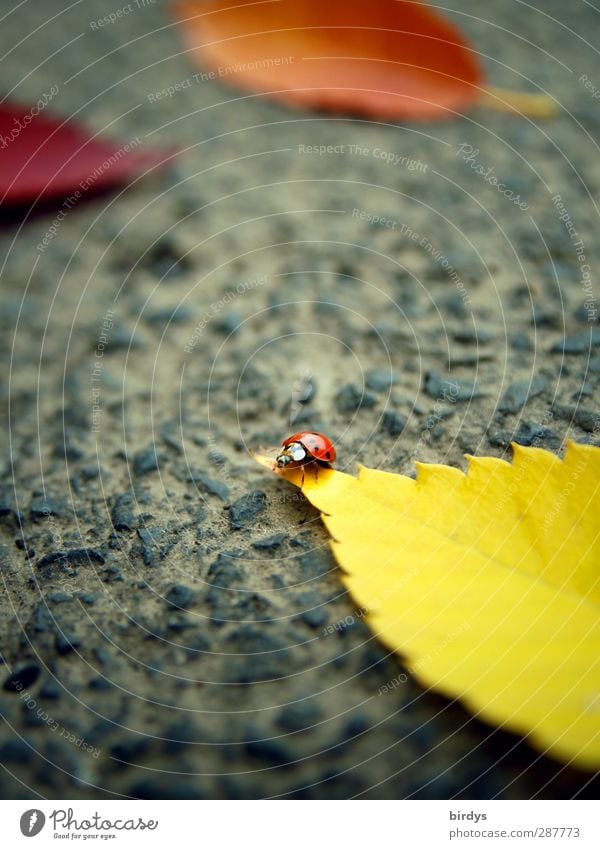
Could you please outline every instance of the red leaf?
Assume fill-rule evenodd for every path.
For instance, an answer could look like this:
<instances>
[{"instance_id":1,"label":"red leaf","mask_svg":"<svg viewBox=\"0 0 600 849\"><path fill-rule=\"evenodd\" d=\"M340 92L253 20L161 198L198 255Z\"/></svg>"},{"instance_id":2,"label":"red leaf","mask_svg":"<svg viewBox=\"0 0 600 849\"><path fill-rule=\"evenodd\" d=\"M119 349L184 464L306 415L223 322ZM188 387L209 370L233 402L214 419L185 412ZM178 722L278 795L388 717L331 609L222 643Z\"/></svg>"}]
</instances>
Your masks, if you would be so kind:
<instances>
[{"instance_id":1,"label":"red leaf","mask_svg":"<svg viewBox=\"0 0 600 849\"><path fill-rule=\"evenodd\" d=\"M196 0L175 0L175 12L182 24L183 36L195 59L217 79L245 90L262 92L289 105L295 104L341 113L360 113L370 117L428 119L448 117L448 110L462 111L479 99L485 79L476 55L458 29L424 4L399 0L278 0L274 1L222 0L207 3Z\"/></svg>"},{"instance_id":2,"label":"red leaf","mask_svg":"<svg viewBox=\"0 0 600 849\"><path fill-rule=\"evenodd\" d=\"M38 200L100 191L128 181L154 166L165 164L175 152L163 150L144 150L142 138L136 138L122 144L92 139L88 132L69 122L35 113L35 108L7 103L0 105L0 201L1 205L33 203Z\"/></svg>"}]
</instances>

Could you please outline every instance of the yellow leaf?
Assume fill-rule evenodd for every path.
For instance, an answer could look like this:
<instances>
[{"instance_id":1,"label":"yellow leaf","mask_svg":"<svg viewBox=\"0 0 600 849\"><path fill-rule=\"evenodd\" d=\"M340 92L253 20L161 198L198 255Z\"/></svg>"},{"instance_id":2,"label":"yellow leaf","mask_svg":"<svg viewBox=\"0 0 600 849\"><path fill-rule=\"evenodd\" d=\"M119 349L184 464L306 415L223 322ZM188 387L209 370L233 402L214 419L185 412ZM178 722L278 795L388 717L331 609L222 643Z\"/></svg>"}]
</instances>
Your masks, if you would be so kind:
<instances>
[{"instance_id":1,"label":"yellow leaf","mask_svg":"<svg viewBox=\"0 0 600 849\"><path fill-rule=\"evenodd\" d=\"M307 470L302 488L305 495L322 514L344 581L358 606L368 611L367 620L379 639L403 656L408 670L425 685L462 701L478 717L528 737L533 744L556 757L588 770L600 766L600 476L600 448L570 443L563 461L544 450L513 445L514 461L470 457L467 475L449 466L418 464L417 479L361 467L358 478L333 470L319 470L318 479ZM299 486L302 472L291 471L282 476ZM266 458L256 458L265 465L273 466Z\"/></svg>"}]
</instances>

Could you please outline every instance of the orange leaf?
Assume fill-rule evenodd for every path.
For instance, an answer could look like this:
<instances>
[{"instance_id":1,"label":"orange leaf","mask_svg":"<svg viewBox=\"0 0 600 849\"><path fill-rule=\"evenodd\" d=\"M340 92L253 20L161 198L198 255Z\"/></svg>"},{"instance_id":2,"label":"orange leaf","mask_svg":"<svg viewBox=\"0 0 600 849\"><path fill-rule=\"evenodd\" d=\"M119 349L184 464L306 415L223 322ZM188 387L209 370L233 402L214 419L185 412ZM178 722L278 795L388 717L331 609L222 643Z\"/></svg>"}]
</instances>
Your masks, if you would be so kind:
<instances>
[{"instance_id":1,"label":"orange leaf","mask_svg":"<svg viewBox=\"0 0 600 849\"><path fill-rule=\"evenodd\" d=\"M252 92L260 92L287 104L380 118L441 119L453 111L462 111L477 102L486 83L476 55L458 29L423 3L384 0L369 4L361 0L267 0L260 2L177 0L174 10L181 23L185 42L196 60L213 78Z\"/></svg>"}]
</instances>

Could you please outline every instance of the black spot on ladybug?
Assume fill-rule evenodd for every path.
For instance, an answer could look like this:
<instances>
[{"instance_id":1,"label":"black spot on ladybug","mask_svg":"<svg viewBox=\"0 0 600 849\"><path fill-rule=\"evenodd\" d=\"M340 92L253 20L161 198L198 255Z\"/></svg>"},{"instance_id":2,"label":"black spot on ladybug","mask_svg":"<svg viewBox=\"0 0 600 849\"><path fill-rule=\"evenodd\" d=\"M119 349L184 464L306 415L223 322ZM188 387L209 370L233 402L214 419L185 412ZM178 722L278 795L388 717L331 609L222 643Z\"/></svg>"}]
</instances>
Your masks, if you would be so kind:
<instances>
[{"instance_id":1,"label":"black spot on ladybug","mask_svg":"<svg viewBox=\"0 0 600 849\"><path fill-rule=\"evenodd\" d=\"M328 452L325 452L325 457L328 459L330 459L330 451L326 451Z\"/></svg>"}]
</instances>

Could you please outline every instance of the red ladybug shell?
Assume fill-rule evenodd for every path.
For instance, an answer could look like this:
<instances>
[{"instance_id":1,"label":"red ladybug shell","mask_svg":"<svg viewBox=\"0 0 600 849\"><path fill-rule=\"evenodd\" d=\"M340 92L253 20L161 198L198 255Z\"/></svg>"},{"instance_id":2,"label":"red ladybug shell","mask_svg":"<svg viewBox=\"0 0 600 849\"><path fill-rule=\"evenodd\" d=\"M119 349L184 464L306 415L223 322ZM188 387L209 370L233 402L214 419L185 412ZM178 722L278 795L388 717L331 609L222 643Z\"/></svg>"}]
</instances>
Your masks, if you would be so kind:
<instances>
[{"instance_id":1,"label":"red ladybug shell","mask_svg":"<svg viewBox=\"0 0 600 849\"><path fill-rule=\"evenodd\" d=\"M330 439L321 433L311 432L300 432L289 437L282 442L282 449L293 443L300 443L311 458L327 463L335 462L336 456L336 451Z\"/></svg>"}]
</instances>

